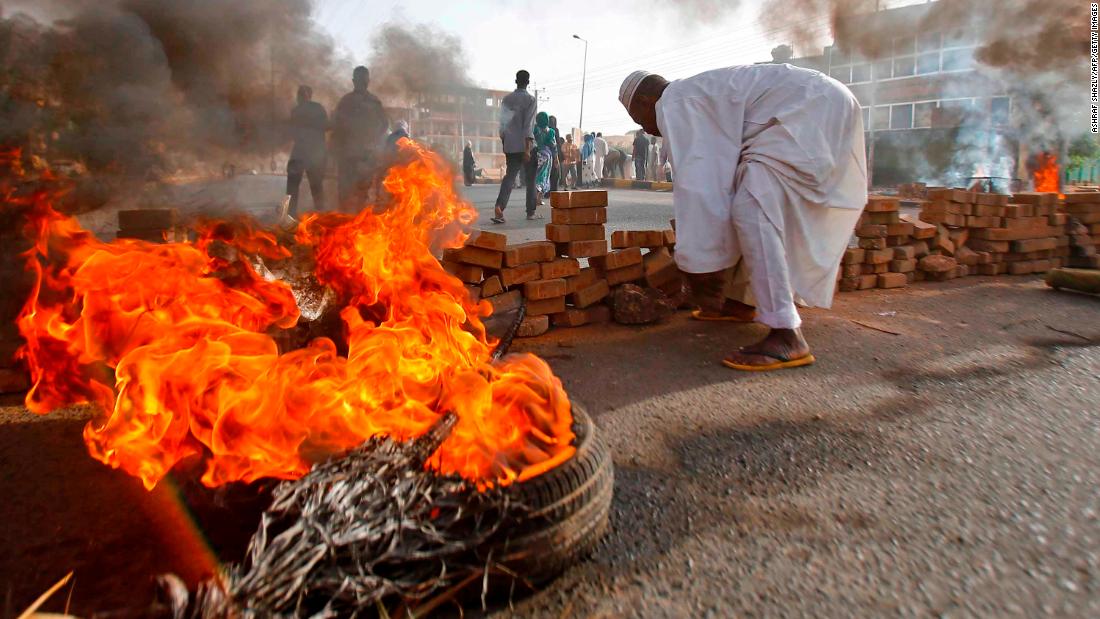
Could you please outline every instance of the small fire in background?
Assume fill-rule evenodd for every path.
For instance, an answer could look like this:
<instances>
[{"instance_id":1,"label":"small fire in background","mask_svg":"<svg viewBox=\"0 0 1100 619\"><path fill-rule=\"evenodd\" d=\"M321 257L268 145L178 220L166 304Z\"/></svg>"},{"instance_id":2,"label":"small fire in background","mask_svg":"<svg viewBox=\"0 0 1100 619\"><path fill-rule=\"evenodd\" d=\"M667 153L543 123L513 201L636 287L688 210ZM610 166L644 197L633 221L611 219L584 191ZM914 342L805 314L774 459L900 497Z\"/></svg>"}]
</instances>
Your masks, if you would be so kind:
<instances>
[{"instance_id":1,"label":"small fire in background","mask_svg":"<svg viewBox=\"0 0 1100 619\"><path fill-rule=\"evenodd\" d=\"M493 346L480 319L491 312L488 303L473 303L461 282L445 272L431 252L438 247L461 247L477 212L455 193L451 168L438 156L408 141L401 142L400 163L389 169L382 184L391 197L380 209L370 205L357 215L330 213L306 216L292 243L254 225L219 223L202 227L197 242L157 244L121 239L105 244L52 207L56 196L44 190L28 195L7 191L3 202L30 212L25 229L35 246L24 255L37 281L18 324L27 344L21 351L34 380L25 404L37 414L88 402L100 413L83 431L86 445L94 458L138 477L151 489L181 460L199 458L206 464L202 482L209 486L267 478L294 479L306 474L314 463L344 453L376 435L405 440L420 436L448 412L456 413L458 424L426 465L444 474L457 474L483 487L528 479L573 456L570 404L561 384L544 361L526 353L492 361ZM314 277L338 297L348 350L344 356L330 338L318 337L303 348L280 353L274 335L295 326L301 313L289 284L264 275L251 258L279 262L304 251L312 261Z\"/></svg>"},{"instance_id":2,"label":"small fire in background","mask_svg":"<svg viewBox=\"0 0 1100 619\"><path fill-rule=\"evenodd\" d=\"M1042 151L1036 157L1036 165L1033 175L1034 189L1038 192L1058 193L1060 189L1060 172L1056 155L1048 151Z\"/></svg>"}]
</instances>

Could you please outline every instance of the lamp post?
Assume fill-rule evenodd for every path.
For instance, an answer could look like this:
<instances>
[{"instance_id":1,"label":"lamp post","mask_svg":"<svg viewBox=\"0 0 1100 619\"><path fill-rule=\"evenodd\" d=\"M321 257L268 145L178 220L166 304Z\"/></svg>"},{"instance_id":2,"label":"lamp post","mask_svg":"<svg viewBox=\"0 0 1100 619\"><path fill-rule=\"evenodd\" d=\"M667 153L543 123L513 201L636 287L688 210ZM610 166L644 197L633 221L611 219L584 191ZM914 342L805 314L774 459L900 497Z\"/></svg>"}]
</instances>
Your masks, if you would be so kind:
<instances>
[{"instance_id":1,"label":"lamp post","mask_svg":"<svg viewBox=\"0 0 1100 619\"><path fill-rule=\"evenodd\" d=\"M582 88L581 93L580 116L578 124L578 128L581 132L583 137L583 111L586 76L587 50L588 44L587 40L575 34L572 37L585 43L584 54L584 59L582 67Z\"/></svg>"}]
</instances>

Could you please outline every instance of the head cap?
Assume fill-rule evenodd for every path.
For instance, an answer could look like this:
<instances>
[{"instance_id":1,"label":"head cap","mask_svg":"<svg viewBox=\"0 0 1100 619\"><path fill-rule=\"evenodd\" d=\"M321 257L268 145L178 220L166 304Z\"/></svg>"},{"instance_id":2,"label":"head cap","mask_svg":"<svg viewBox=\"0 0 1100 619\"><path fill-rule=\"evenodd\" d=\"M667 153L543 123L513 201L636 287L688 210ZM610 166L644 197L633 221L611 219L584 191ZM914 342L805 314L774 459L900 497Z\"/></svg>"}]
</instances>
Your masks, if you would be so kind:
<instances>
[{"instance_id":1,"label":"head cap","mask_svg":"<svg viewBox=\"0 0 1100 619\"><path fill-rule=\"evenodd\" d=\"M631 101L640 85L651 73L646 71L638 70L628 75L621 85L619 92L619 99L625 108L629 109Z\"/></svg>"}]
</instances>

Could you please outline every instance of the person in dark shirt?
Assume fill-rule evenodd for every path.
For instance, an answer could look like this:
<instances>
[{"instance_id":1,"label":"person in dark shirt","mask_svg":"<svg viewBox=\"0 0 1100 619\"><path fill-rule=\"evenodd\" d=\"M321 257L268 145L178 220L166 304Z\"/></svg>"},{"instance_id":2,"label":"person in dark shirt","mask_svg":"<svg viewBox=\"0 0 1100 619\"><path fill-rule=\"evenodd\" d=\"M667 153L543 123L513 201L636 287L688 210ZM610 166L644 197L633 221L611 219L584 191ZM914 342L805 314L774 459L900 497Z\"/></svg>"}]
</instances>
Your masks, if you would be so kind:
<instances>
[{"instance_id":1,"label":"person in dark shirt","mask_svg":"<svg viewBox=\"0 0 1100 619\"><path fill-rule=\"evenodd\" d=\"M467 140L463 152L463 160L462 165L464 181L465 186L470 186L474 184L474 173L476 164L472 149L472 141Z\"/></svg>"},{"instance_id":2,"label":"person in dark shirt","mask_svg":"<svg viewBox=\"0 0 1100 619\"><path fill-rule=\"evenodd\" d=\"M646 180L646 164L649 153L650 143L643 130L638 130L635 138L633 142L633 157L635 168L636 180Z\"/></svg>"},{"instance_id":3,"label":"person in dark shirt","mask_svg":"<svg viewBox=\"0 0 1100 619\"><path fill-rule=\"evenodd\" d=\"M354 90L341 98L334 113L333 132L333 143L338 169L338 187L341 209L356 211L363 205L355 203L361 201L362 197L357 195L362 189L362 185L370 179L370 167L386 133L388 123L381 101L369 91L369 70L362 65L353 70L353 82Z\"/></svg>"},{"instance_id":4,"label":"person in dark shirt","mask_svg":"<svg viewBox=\"0 0 1100 619\"><path fill-rule=\"evenodd\" d=\"M327 113L322 105L312 100L312 90L309 86L301 85L297 93L297 104L291 113L290 124L294 142L287 168L287 184L286 193L290 196L289 215L296 218L301 182L304 174L308 179L313 201L313 209L319 211L324 209L323 187L326 162L325 132L327 128L328 120Z\"/></svg>"}]
</instances>

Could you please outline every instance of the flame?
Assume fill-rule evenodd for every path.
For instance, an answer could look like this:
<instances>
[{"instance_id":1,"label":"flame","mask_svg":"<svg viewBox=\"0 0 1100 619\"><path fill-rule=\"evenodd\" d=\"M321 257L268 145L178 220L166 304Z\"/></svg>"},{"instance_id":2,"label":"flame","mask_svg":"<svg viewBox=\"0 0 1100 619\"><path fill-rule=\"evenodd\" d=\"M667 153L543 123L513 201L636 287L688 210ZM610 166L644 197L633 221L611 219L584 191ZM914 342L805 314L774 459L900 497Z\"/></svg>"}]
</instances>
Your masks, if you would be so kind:
<instances>
[{"instance_id":1,"label":"flame","mask_svg":"<svg viewBox=\"0 0 1100 619\"><path fill-rule=\"evenodd\" d=\"M35 244L24 256L37 281L17 323L27 343L21 350L34 383L26 398L27 407L40 414L71 404L90 403L102 413L85 428L84 438L92 457L136 476L151 490L178 461L195 456L205 459L204 484L212 486L267 477L289 479L304 475L313 464L381 434L404 440L421 435L449 410L459 416L455 429L427 464L442 474L458 474L484 487L530 478L573 456L570 404L560 382L542 359L523 353L492 362L493 346L480 320L492 311L488 303L473 304L463 284L443 270L432 251L462 245L477 212L456 195L446 162L406 139L400 146L401 163L390 168L382 184L393 200L354 215L331 213L308 215L297 227L294 244L245 223L216 222L203 226L195 243L152 244L131 239L103 243L51 206L56 196L42 189L26 196L5 189L4 202L28 210L26 232ZM316 338L307 347L280 354L274 336L298 323L299 309L287 283L264 278L247 255L276 260L291 257L289 243L315 260L314 276L341 299L348 354L341 355L332 339Z\"/></svg>"},{"instance_id":2,"label":"flame","mask_svg":"<svg viewBox=\"0 0 1100 619\"><path fill-rule=\"evenodd\" d=\"M1056 156L1051 153L1044 151L1037 156L1037 167L1033 175L1033 179L1036 192L1042 192L1055 193L1059 192L1060 172Z\"/></svg>"}]
</instances>

